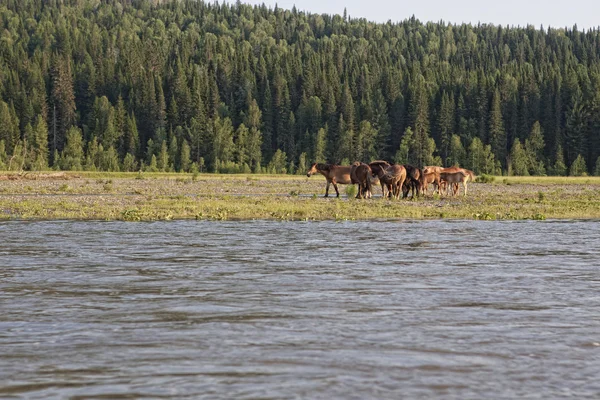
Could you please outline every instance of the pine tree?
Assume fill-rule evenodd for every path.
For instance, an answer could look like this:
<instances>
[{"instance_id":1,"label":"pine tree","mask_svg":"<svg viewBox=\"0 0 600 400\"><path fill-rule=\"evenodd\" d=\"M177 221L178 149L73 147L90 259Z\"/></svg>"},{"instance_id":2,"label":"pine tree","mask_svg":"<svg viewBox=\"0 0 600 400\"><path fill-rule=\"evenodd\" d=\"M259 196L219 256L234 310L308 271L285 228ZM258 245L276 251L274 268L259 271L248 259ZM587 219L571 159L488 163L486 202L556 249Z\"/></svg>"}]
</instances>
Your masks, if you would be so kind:
<instances>
[{"instance_id":1,"label":"pine tree","mask_svg":"<svg viewBox=\"0 0 600 400\"><path fill-rule=\"evenodd\" d=\"M307 154L304 152L300 154L298 162L298 167L296 171L296 174L300 175L304 175L306 172L308 168L307 159Z\"/></svg>"},{"instance_id":2,"label":"pine tree","mask_svg":"<svg viewBox=\"0 0 600 400\"><path fill-rule=\"evenodd\" d=\"M269 173L279 174L283 174L287 173L287 167L286 169L287 161L287 155L279 149L277 149L267 167Z\"/></svg>"},{"instance_id":3,"label":"pine tree","mask_svg":"<svg viewBox=\"0 0 600 400\"><path fill-rule=\"evenodd\" d=\"M119 95L114 111L113 123L116 137L115 142L117 146L120 157L124 157L127 152L126 147L125 140L126 136L127 124L127 111L123 99L121 95Z\"/></svg>"},{"instance_id":4,"label":"pine tree","mask_svg":"<svg viewBox=\"0 0 600 400\"><path fill-rule=\"evenodd\" d=\"M123 171L128 172L132 172L137 170L137 163L134 156L130 153L127 153L124 158L123 161Z\"/></svg>"},{"instance_id":5,"label":"pine tree","mask_svg":"<svg viewBox=\"0 0 600 400\"><path fill-rule=\"evenodd\" d=\"M97 171L100 167L101 155L103 151L102 145L98 143L97 137L93 137L87 144L87 152L86 152L84 169L88 171Z\"/></svg>"},{"instance_id":6,"label":"pine tree","mask_svg":"<svg viewBox=\"0 0 600 400\"><path fill-rule=\"evenodd\" d=\"M529 136L525 141L525 151L527 155L529 168L528 168L531 175L545 175L545 165L543 153L544 149L544 141L540 123L536 121L533 126Z\"/></svg>"},{"instance_id":7,"label":"pine tree","mask_svg":"<svg viewBox=\"0 0 600 400\"><path fill-rule=\"evenodd\" d=\"M493 96L491 108L489 115L489 127L490 143L492 151L496 159L501 161L503 164L506 159L507 137L506 132L504 128L502 112L501 111L501 102L499 90L496 89Z\"/></svg>"},{"instance_id":8,"label":"pine tree","mask_svg":"<svg viewBox=\"0 0 600 400\"><path fill-rule=\"evenodd\" d=\"M433 158L433 153L435 150L435 142L432 142L429 134L430 130L429 115L429 107L428 94L423 76L418 75L415 80L411 96L412 102L411 118L414 124L414 134L412 151L414 155L414 163L420 167L430 164Z\"/></svg>"},{"instance_id":9,"label":"pine tree","mask_svg":"<svg viewBox=\"0 0 600 400\"><path fill-rule=\"evenodd\" d=\"M594 172L594 176L600 176L600 156L599 156L596 161L595 166Z\"/></svg>"},{"instance_id":10,"label":"pine tree","mask_svg":"<svg viewBox=\"0 0 600 400\"><path fill-rule=\"evenodd\" d=\"M587 167L584 157L583 157L579 154L574 161L571 166L569 170L569 175L572 176L585 176L588 174Z\"/></svg>"},{"instance_id":11,"label":"pine tree","mask_svg":"<svg viewBox=\"0 0 600 400\"><path fill-rule=\"evenodd\" d=\"M180 171L183 172L189 172L190 170L191 163L190 158L191 150L190 152L190 147L187 140L183 139L181 147L181 152L179 157L180 163Z\"/></svg>"},{"instance_id":12,"label":"pine tree","mask_svg":"<svg viewBox=\"0 0 600 400\"><path fill-rule=\"evenodd\" d=\"M519 176L529 176L529 169L530 161L526 152L518 138L516 138L513 143L510 154L510 171L512 175Z\"/></svg>"},{"instance_id":13,"label":"pine tree","mask_svg":"<svg viewBox=\"0 0 600 400\"><path fill-rule=\"evenodd\" d=\"M320 128L316 134L315 133L314 147L313 151L314 157L315 162L325 162L326 160L325 154L326 150L326 132L324 128Z\"/></svg>"},{"instance_id":14,"label":"pine tree","mask_svg":"<svg viewBox=\"0 0 600 400\"><path fill-rule=\"evenodd\" d=\"M164 172L168 171L169 165L169 157L168 148L165 140L161 141L161 146L160 151L157 158L157 167L159 171Z\"/></svg>"},{"instance_id":15,"label":"pine tree","mask_svg":"<svg viewBox=\"0 0 600 400\"><path fill-rule=\"evenodd\" d=\"M0 100L0 140L3 140L5 144L6 152L10 154L12 153L14 147L20 138L19 122L13 110L11 113L11 107L6 103Z\"/></svg>"},{"instance_id":16,"label":"pine tree","mask_svg":"<svg viewBox=\"0 0 600 400\"><path fill-rule=\"evenodd\" d=\"M356 142L356 160L364 162L369 162L377 157L375 150L375 141L379 133L374 129L369 121L363 120L359 125L359 129L357 133Z\"/></svg>"},{"instance_id":17,"label":"pine tree","mask_svg":"<svg viewBox=\"0 0 600 400\"><path fill-rule=\"evenodd\" d=\"M6 152L5 144L4 140L0 140L0 170L5 170L7 166L7 160L8 158Z\"/></svg>"},{"instance_id":18,"label":"pine tree","mask_svg":"<svg viewBox=\"0 0 600 400\"><path fill-rule=\"evenodd\" d=\"M60 157L60 168L63 170L82 170L82 164L84 155L83 148L83 139L81 131L75 127L71 127L68 131L66 137L66 143Z\"/></svg>"},{"instance_id":19,"label":"pine tree","mask_svg":"<svg viewBox=\"0 0 600 400\"><path fill-rule=\"evenodd\" d=\"M33 166L35 170L43 170L48 168L48 129L46 123L43 118L42 115L38 115L33 130L33 138L32 149L35 156Z\"/></svg>"},{"instance_id":20,"label":"pine tree","mask_svg":"<svg viewBox=\"0 0 600 400\"><path fill-rule=\"evenodd\" d=\"M465 165L466 153L465 149L459 136L457 135L452 135L450 142L448 156L446 159L446 166L458 166Z\"/></svg>"},{"instance_id":21,"label":"pine tree","mask_svg":"<svg viewBox=\"0 0 600 400\"><path fill-rule=\"evenodd\" d=\"M64 140L67 130L76 123L76 108L73 79L71 67L71 60L68 58L62 58L58 57L54 59L52 86L52 103L55 107L57 128L56 137L53 137L52 144L52 150L56 149L60 151L63 148Z\"/></svg>"},{"instance_id":22,"label":"pine tree","mask_svg":"<svg viewBox=\"0 0 600 400\"><path fill-rule=\"evenodd\" d=\"M564 154L562 146L559 145L556 152L555 157L555 162L550 172L553 175L561 176L565 176L567 172L567 168L564 159Z\"/></svg>"},{"instance_id":23,"label":"pine tree","mask_svg":"<svg viewBox=\"0 0 600 400\"><path fill-rule=\"evenodd\" d=\"M410 156L410 150L413 146L414 140L414 135L411 127L408 127L404 133L401 140L399 148L396 152L394 159L394 162L398 164L413 164L415 159Z\"/></svg>"},{"instance_id":24,"label":"pine tree","mask_svg":"<svg viewBox=\"0 0 600 400\"><path fill-rule=\"evenodd\" d=\"M212 149L211 149L209 165L215 170L220 162L229 162L232 160L233 148L233 127L230 119L226 118L222 119L216 116L213 127Z\"/></svg>"},{"instance_id":25,"label":"pine tree","mask_svg":"<svg viewBox=\"0 0 600 400\"><path fill-rule=\"evenodd\" d=\"M119 158L117 152L114 147L110 146L108 149L102 152L101 157L100 169L104 171L115 172L120 172L119 163Z\"/></svg>"},{"instance_id":26,"label":"pine tree","mask_svg":"<svg viewBox=\"0 0 600 400\"><path fill-rule=\"evenodd\" d=\"M247 127L243 123L239 125L235 135L234 142L234 153L233 160L241 166L248 164L249 158L248 144L249 136L249 132Z\"/></svg>"},{"instance_id":27,"label":"pine tree","mask_svg":"<svg viewBox=\"0 0 600 400\"><path fill-rule=\"evenodd\" d=\"M168 153L169 165L167 166L167 170L172 171L180 171L180 166L179 153L180 155L177 138L171 131L168 149Z\"/></svg>"},{"instance_id":28,"label":"pine tree","mask_svg":"<svg viewBox=\"0 0 600 400\"><path fill-rule=\"evenodd\" d=\"M439 139L440 149L442 156L445 161L449 156L452 137L455 131L454 126L455 110L453 96L450 96L444 91L441 102L438 120Z\"/></svg>"}]
</instances>

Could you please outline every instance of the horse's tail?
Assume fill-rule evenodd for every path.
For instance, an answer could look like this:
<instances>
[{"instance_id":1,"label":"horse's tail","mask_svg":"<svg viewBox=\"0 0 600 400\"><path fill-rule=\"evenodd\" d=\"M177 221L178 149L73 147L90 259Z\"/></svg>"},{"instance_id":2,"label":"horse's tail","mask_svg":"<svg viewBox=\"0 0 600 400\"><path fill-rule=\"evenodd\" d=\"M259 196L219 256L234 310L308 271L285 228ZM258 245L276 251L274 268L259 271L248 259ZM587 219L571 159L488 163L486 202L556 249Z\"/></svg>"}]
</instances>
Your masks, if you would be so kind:
<instances>
[{"instance_id":1,"label":"horse's tail","mask_svg":"<svg viewBox=\"0 0 600 400\"><path fill-rule=\"evenodd\" d=\"M370 177L371 174L369 173L367 173L366 181L366 185L367 193L371 194L372 192L372 187Z\"/></svg>"}]
</instances>

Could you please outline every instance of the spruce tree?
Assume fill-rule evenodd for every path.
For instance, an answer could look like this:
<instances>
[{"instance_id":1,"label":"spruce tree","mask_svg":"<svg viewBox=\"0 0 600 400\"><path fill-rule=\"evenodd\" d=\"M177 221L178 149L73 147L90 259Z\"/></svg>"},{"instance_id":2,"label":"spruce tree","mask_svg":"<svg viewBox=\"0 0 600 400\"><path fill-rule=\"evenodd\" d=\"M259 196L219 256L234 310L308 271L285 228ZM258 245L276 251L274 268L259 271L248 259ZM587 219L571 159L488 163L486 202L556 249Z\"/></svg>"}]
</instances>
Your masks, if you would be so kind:
<instances>
[{"instance_id":1,"label":"spruce tree","mask_svg":"<svg viewBox=\"0 0 600 400\"><path fill-rule=\"evenodd\" d=\"M63 170L82 170L82 164L84 155L83 146L83 139L81 131L78 128L72 127L68 131L66 137L66 143L60 157L60 168Z\"/></svg>"},{"instance_id":2,"label":"spruce tree","mask_svg":"<svg viewBox=\"0 0 600 400\"><path fill-rule=\"evenodd\" d=\"M574 161L571 166L569 170L569 175L572 176L585 176L588 174L587 167L584 157L579 154Z\"/></svg>"},{"instance_id":3,"label":"spruce tree","mask_svg":"<svg viewBox=\"0 0 600 400\"><path fill-rule=\"evenodd\" d=\"M525 150L528 160L528 170L531 175L545 175L545 165L543 152L544 150L544 141L540 123L536 121L533 126L529 136L525 141Z\"/></svg>"},{"instance_id":4,"label":"spruce tree","mask_svg":"<svg viewBox=\"0 0 600 400\"><path fill-rule=\"evenodd\" d=\"M491 109L490 111L489 130L490 140L489 140L493 154L494 154L496 159L500 160L503 164L506 157L507 139L506 132L504 128L503 118L501 110L501 101L498 89L496 89L493 96Z\"/></svg>"},{"instance_id":5,"label":"spruce tree","mask_svg":"<svg viewBox=\"0 0 600 400\"><path fill-rule=\"evenodd\" d=\"M512 175L519 176L529 176L529 169L530 161L526 152L521 143L517 137L513 143L510 154L510 170Z\"/></svg>"}]
</instances>

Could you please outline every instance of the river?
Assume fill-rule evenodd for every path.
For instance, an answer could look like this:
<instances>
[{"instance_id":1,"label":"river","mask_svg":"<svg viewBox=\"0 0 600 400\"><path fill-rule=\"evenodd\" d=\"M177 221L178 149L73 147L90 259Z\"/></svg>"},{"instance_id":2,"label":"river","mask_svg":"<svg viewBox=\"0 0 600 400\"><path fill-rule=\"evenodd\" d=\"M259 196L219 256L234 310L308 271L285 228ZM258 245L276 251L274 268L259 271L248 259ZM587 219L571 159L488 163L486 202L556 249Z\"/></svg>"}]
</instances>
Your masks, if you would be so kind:
<instances>
[{"instance_id":1,"label":"river","mask_svg":"<svg viewBox=\"0 0 600 400\"><path fill-rule=\"evenodd\" d=\"M401 398L600 398L600 223L593 221L438 221L291 222L259 221L236 222L184 221L138 223L86 221L0 222L0 398L111 398L334 399Z\"/></svg>"}]
</instances>

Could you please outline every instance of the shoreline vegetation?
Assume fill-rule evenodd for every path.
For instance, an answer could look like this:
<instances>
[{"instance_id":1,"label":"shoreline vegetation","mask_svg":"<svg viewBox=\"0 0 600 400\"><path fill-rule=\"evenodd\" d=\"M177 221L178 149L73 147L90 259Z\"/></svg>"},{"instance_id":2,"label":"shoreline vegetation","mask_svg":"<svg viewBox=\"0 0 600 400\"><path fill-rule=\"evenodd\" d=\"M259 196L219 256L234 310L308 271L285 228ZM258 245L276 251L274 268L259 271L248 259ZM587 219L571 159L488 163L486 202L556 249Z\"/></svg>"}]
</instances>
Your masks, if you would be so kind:
<instances>
[{"instance_id":1,"label":"shoreline vegetation","mask_svg":"<svg viewBox=\"0 0 600 400\"><path fill-rule=\"evenodd\" d=\"M381 198L380 186L374 186L374 198L366 200L355 200L349 185L340 185L340 198L323 198L326 182L324 178L315 176L308 179L305 175L291 175L144 173L70 172L48 172L44 173L0 173L0 220L108 220L143 221L193 219L204 220L358 220L381 219L465 219L495 220L594 219L600 218L600 177L494 177L491 183L473 183L468 186L468 196L445 197L430 194L416 199L390 200Z\"/></svg>"}]
</instances>

